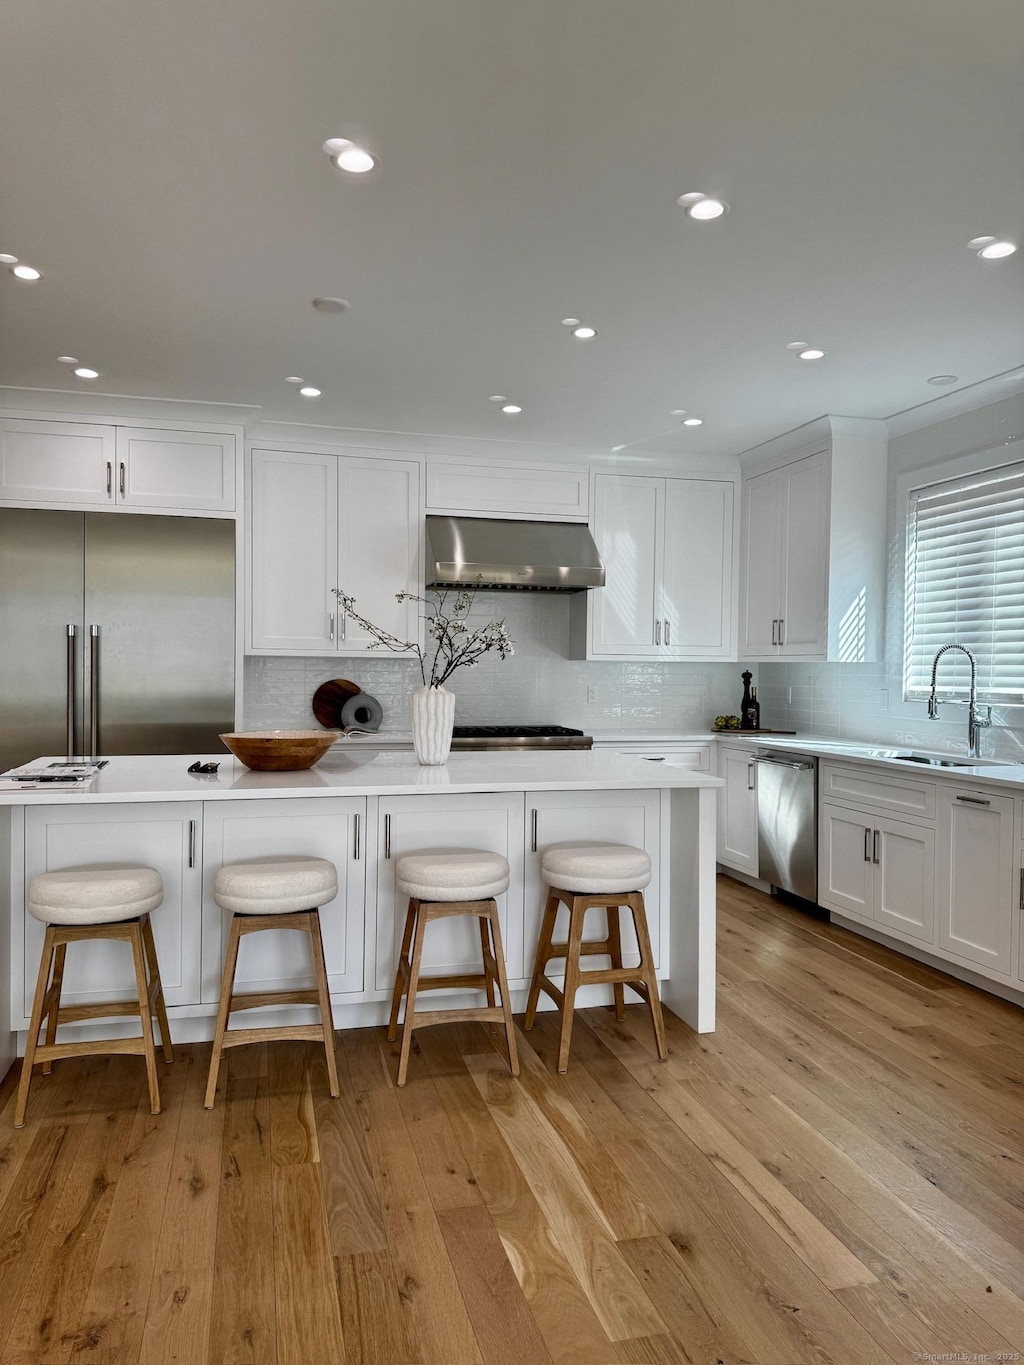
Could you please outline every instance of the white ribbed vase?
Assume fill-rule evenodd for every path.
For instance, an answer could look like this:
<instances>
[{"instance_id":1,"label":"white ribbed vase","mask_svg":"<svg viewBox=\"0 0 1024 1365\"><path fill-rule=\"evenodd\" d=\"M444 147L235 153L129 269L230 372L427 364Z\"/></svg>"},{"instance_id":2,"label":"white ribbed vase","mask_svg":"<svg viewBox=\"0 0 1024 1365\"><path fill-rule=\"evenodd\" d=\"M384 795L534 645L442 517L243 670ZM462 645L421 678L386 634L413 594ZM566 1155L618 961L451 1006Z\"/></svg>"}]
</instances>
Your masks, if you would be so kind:
<instances>
[{"instance_id":1,"label":"white ribbed vase","mask_svg":"<svg viewBox=\"0 0 1024 1365\"><path fill-rule=\"evenodd\" d=\"M437 766L446 763L451 747L454 720L455 694L441 687L420 687L412 693L411 704L413 741L418 760L422 765Z\"/></svg>"}]
</instances>

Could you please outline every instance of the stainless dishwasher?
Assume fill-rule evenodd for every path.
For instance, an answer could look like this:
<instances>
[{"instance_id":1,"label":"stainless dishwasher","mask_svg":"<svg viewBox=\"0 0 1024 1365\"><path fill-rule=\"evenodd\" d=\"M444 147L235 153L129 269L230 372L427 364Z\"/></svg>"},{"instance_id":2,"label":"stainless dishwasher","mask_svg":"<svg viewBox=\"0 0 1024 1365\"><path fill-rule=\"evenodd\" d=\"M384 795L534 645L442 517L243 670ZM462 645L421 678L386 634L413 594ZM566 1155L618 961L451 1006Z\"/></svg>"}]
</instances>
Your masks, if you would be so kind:
<instances>
[{"instance_id":1,"label":"stainless dishwasher","mask_svg":"<svg viewBox=\"0 0 1024 1365\"><path fill-rule=\"evenodd\" d=\"M817 757L796 752L760 749L756 753L759 877L773 886L811 902L817 902Z\"/></svg>"}]
</instances>

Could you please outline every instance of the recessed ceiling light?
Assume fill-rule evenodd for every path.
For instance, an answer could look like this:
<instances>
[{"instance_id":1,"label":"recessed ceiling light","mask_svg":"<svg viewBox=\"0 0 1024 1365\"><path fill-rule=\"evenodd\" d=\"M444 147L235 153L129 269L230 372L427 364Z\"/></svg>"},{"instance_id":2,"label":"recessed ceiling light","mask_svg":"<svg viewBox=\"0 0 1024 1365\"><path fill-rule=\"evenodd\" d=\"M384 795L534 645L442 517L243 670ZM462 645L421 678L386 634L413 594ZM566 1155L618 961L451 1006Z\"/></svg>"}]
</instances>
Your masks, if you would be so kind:
<instances>
[{"instance_id":1,"label":"recessed ceiling light","mask_svg":"<svg viewBox=\"0 0 1024 1365\"><path fill-rule=\"evenodd\" d=\"M77 358L67 355L57 356L58 362L65 364L76 365L79 363Z\"/></svg>"},{"instance_id":2,"label":"recessed ceiling light","mask_svg":"<svg viewBox=\"0 0 1024 1365\"><path fill-rule=\"evenodd\" d=\"M797 352L806 349L808 345L808 343L804 341L795 341L787 344L786 349L792 351Z\"/></svg>"},{"instance_id":3,"label":"recessed ceiling light","mask_svg":"<svg viewBox=\"0 0 1024 1365\"><path fill-rule=\"evenodd\" d=\"M521 406L514 404L505 404L501 409L503 413L510 415L518 414L522 412Z\"/></svg>"},{"instance_id":4,"label":"recessed ceiling light","mask_svg":"<svg viewBox=\"0 0 1024 1365\"><path fill-rule=\"evenodd\" d=\"M11 267L10 273L21 280L30 281L35 281L43 277L40 271L26 264L18 264Z\"/></svg>"},{"instance_id":5,"label":"recessed ceiling light","mask_svg":"<svg viewBox=\"0 0 1024 1365\"><path fill-rule=\"evenodd\" d=\"M294 385L301 385L305 383L304 378L294 375L286 376L285 382Z\"/></svg>"},{"instance_id":6,"label":"recessed ceiling light","mask_svg":"<svg viewBox=\"0 0 1024 1365\"><path fill-rule=\"evenodd\" d=\"M692 417L684 419L683 425L690 427L696 427L703 424L703 419Z\"/></svg>"},{"instance_id":7,"label":"recessed ceiling light","mask_svg":"<svg viewBox=\"0 0 1024 1365\"><path fill-rule=\"evenodd\" d=\"M715 197L707 195L701 192L690 192L678 197L677 202L684 210L687 216L698 221L710 221L722 216L728 211L728 205L723 201Z\"/></svg>"},{"instance_id":8,"label":"recessed ceiling light","mask_svg":"<svg viewBox=\"0 0 1024 1365\"><path fill-rule=\"evenodd\" d=\"M1010 256L1016 252L1017 248L1016 244L1009 241L994 241L980 249L977 253L980 258L988 260L993 259L1000 259Z\"/></svg>"},{"instance_id":9,"label":"recessed ceiling light","mask_svg":"<svg viewBox=\"0 0 1024 1365\"><path fill-rule=\"evenodd\" d=\"M325 296L312 299L312 305L317 311L327 314L337 314L348 310L350 306L349 302L342 298L338 297Z\"/></svg>"},{"instance_id":10,"label":"recessed ceiling light","mask_svg":"<svg viewBox=\"0 0 1024 1365\"><path fill-rule=\"evenodd\" d=\"M14 255L6 253L0 253L0 263L7 265L14 265L18 263L19 258Z\"/></svg>"},{"instance_id":11,"label":"recessed ceiling light","mask_svg":"<svg viewBox=\"0 0 1024 1365\"><path fill-rule=\"evenodd\" d=\"M579 325L581 320L573 317L567 317L562 319L562 325L568 327L574 327Z\"/></svg>"},{"instance_id":12,"label":"recessed ceiling light","mask_svg":"<svg viewBox=\"0 0 1024 1365\"><path fill-rule=\"evenodd\" d=\"M572 334L576 339L593 339L597 334L596 329L588 326L578 326L573 329Z\"/></svg>"},{"instance_id":13,"label":"recessed ceiling light","mask_svg":"<svg viewBox=\"0 0 1024 1365\"><path fill-rule=\"evenodd\" d=\"M825 356L825 351L815 348L807 348L798 352L798 358L804 361L812 361L819 360Z\"/></svg>"},{"instance_id":14,"label":"recessed ceiling light","mask_svg":"<svg viewBox=\"0 0 1024 1365\"><path fill-rule=\"evenodd\" d=\"M936 386L946 386L954 384L958 381L958 376L950 374L942 374L928 378L926 382L931 385Z\"/></svg>"},{"instance_id":15,"label":"recessed ceiling light","mask_svg":"<svg viewBox=\"0 0 1024 1365\"><path fill-rule=\"evenodd\" d=\"M74 374L81 379L92 380L99 378L99 372L88 367L80 366L74 370Z\"/></svg>"},{"instance_id":16,"label":"recessed ceiling light","mask_svg":"<svg viewBox=\"0 0 1024 1365\"><path fill-rule=\"evenodd\" d=\"M329 138L323 145L323 150L327 153L338 168L353 174L363 174L375 168L377 160L371 153L345 138Z\"/></svg>"},{"instance_id":17,"label":"recessed ceiling light","mask_svg":"<svg viewBox=\"0 0 1024 1365\"><path fill-rule=\"evenodd\" d=\"M496 394L489 397L489 401L496 403L504 403L507 401L506 396Z\"/></svg>"},{"instance_id":18,"label":"recessed ceiling light","mask_svg":"<svg viewBox=\"0 0 1024 1365\"><path fill-rule=\"evenodd\" d=\"M687 410L683 409L675 409L677 410L672 410L670 415L681 417L686 415Z\"/></svg>"},{"instance_id":19,"label":"recessed ceiling light","mask_svg":"<svg viewBox=\"0 0 1024 1365\"><path fill-rule=\"evenodd\" d=\"M983 247L996 241L996 237L992 235L983 235L971 239L967 244L968 249L978 250Z\"/></svg>"},{"instance_id":20,"label":"recessed ceiling light","mask_svg":"<svg viewBox=\"0 0 1024 1365\"><path fill-rule=\"evenodd\" d=\"M309 399L314 399L321 396L321 390L311 385L304 385L299 391L300 396Z\"/></svg>"}]
</instances>

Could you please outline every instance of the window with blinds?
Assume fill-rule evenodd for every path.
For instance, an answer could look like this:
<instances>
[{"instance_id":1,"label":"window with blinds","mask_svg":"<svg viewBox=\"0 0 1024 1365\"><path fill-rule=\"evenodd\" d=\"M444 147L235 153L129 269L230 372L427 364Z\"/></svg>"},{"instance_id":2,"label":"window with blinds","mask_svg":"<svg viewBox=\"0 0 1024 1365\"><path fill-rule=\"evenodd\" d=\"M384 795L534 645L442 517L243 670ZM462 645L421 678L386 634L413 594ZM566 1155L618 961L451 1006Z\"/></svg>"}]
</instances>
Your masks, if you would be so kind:
<instances>
[{"instance_id":1,"label":"window with blinds","mask_svg":"<svg viewBox=\"0 0 1024 1365\"><path fill-rule=\"evenodd\" d=\"M1024 463L1016 463L916 489L910 493L908 515L904 669L905 699L925 698L930 691L932 662L939 646L953 641L969 647L976 656L978 692L985 701L1024 703ZM940 660L938 697L966 697L971 676L966 656L951 652Z\"/></svg>"}]
</instances>

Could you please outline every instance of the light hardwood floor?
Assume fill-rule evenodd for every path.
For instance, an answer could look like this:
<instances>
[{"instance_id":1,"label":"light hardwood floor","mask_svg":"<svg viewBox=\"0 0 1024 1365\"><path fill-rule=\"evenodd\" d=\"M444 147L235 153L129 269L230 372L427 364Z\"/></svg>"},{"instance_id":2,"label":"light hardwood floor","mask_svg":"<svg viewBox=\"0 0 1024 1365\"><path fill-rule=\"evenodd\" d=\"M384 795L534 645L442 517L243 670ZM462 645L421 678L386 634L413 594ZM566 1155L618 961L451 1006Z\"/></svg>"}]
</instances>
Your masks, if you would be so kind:
<instances>
[{"instance_id":1,"label":"light hardwood floor","mask_svg":"<svg viewBox=\"0 0 1024 1365\"><path fill-rule=\"evenodd\" d=\"M0 1359L7 1365L48 1362L358 1365L716 1365L885 1365L933 1356L1014 1360L1024 1347L1024 1013L724 879L720 885L720 1026L701 1038L668 1015L670 1062L658 1064L643 1005L630 1006L625 1025L604 1009L579 1013L568 1076L556 1075L557 1032L550 1014L519 1039L523 1077L508 1077L500 1037L477 1025L447 1025L418 1033L406 1089L394 1088L396 1053L378 1029L339 1034L342 1099L330 1099L322 1048L290 1042L233 1051L215 1111L201 1107L210 1047L181 1048L181 1060L162 1074L164 1113L151 1117L140 1058L66 1060L34 1083L27 1128L13 1131L13 1074L0 1092Z\"/></svg>"}]
</instances>

